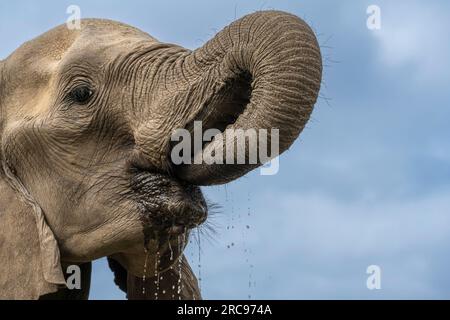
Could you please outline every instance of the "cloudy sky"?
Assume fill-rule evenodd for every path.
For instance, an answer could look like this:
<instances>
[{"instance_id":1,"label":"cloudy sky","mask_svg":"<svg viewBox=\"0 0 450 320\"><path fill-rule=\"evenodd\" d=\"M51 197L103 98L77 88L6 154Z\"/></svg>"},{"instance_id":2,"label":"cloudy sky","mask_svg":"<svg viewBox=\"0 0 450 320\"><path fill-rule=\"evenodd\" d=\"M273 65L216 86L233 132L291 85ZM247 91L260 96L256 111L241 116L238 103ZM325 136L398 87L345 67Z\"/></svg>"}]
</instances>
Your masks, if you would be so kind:
<instances>
[{"instance_id":1,"label":"cloudy sky","mask_svg":"<svg viewBox=\"0 0 450 320\"><path fill-rule=\"evenodd\" d=\"M312 25L321 43L325 66L322 92L312 118L301 137L290 150L281 156L279 173L274 176L263 176L255 172L229 185L203 189L209 199L223 207L210 221L215 224L217 235L201 236L200 249L195 241L186 253L196 273L200 273L203 297L209 299L254 298L258 299L361 298L450 298L450 206L450 95L449 91L450 77L450 4L446 1L302 1L206 1L72 1L0 1L0 58L4 58L22 43L67 20L66 8L71 4L80 5L83 17L101 17L119 20L143 29L162 41L176 43L192 49L200 46L216 32L235 19L256 10L279 9L296 14ZM121 299L125 296L114 285L104 260L95 261L91 299ZM381 290L368 290L366 286L368 265L378 265L381 269ZM369 30L366 25L368 5L378 5L381 11L381 30Z\"/></svg>"}]
</instances>

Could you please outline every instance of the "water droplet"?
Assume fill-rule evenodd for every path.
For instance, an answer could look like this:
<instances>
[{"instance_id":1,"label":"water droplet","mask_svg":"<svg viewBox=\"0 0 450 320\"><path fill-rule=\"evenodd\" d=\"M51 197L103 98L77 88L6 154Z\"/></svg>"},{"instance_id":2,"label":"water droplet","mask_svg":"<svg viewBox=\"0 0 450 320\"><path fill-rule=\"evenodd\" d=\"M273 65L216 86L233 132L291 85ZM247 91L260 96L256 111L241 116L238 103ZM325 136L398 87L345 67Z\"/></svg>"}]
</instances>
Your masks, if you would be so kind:
<instances>
[{"instance_id":1,"label":"water droplet","mask_svg":"<svg viewBox=\"0 0 450 320\"><path fill-rule=\"evenodd\" d=\"M181 255L179 258L178 265L179 271L178 269L179 276L178 281L178 285L177 289L178 299L181 300L182 282L182 266Z\"/></svg>"},{"instance_id":2,"label":"water droplet","mask_svg":"<svg viewBox=\"0 0 450 320\"><path fill-rule=\"evenodd\" d=\"M144 247L145 257L143 270L142 283L142 294L145 295L146 291L146 276L147 270L148 256L149 256L147 248Z\"/></svg>"},{"instance_id":3,"label":"water droplet","mask_svg":"<svg viewBox=\"0 0 450 320\"><path fill-rule=\"evenodd\" d=\"M170 261L173 261L173 251L170 240L170 238L169 236L168 243L168 247L170 251Z\"/></svg>"},{"instance_id":4,"label":"water droplet","mask_svg":"<svg viewBox=\"0 0 450 320\"><path fill-rule=\"evenodd\" d=\"M156 277L155 285L156 284L155 300L158 300L159 286L159 270L158 272L160 260L159 255L159 250L156 254L155 261L155 272L154 276Z\"/></svg>"},{"instance_id":5,"label":"water droplet","mask_svg":"<svg viewBox=\"0 0 450 320\"><path fill-rule=\"evenodd\" d=\"M178 258L178 270L179 276L177 285L178 285L177 289L178 299L181 300L181 292L183 287L182 280L182 259L183 255L180 255ZM184 246L186 240L185 238L185 234L183 234L181 241L178 241L179 245L179 252L181 252L181 251Z\"/></svg>"},{"instance_id":6,"label":"water droplet","mask_svg":"<svg viewBox=\"0 0 450 320\"><path fill-rule=\"evenodd\" d=\"M197 232L198 240L198 280L199 290L201 294L202 286L201 267L201 243L200 234L201 233Z\"/></svg>"}]
</instances>

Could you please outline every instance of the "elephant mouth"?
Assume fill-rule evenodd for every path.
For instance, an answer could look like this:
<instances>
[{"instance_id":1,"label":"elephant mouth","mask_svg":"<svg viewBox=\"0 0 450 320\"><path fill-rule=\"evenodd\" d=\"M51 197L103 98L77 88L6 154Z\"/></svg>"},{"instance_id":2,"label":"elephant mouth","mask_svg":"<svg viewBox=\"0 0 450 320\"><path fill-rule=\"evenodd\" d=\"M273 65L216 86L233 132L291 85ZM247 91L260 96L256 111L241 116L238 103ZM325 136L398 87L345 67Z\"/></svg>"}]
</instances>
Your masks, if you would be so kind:
<instances>
[{"instance_id":1,"label":"elephant mouth","mask_svg":"<svg viewBox=\"0 0 450 320\"><path fill-rule=\"evenodd\" d=\"M144 170L133 170L131 177L131 188L134 200L139 209L145 237L145 246L151 241L155 241L160 252L165 251L174 252L178 247L178 243L186 242L182 240L190 230L200 225L206 220L208 211L206 202L199 187L181 181L166 174Z\"/></svg>"}]
</instances>

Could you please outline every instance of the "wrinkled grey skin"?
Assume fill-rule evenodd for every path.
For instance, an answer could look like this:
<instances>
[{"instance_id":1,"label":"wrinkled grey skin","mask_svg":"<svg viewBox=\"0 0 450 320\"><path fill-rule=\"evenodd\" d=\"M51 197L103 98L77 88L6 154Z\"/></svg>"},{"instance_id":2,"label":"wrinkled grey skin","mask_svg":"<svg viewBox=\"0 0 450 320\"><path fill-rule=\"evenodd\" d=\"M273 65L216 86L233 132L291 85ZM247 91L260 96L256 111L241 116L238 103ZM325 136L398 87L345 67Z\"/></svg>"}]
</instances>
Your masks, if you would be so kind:
<instances>
[{"instance_id":1,"label":"wrinkled grey skin","mask_svg":"<svg viewBox=\"0 0 450 320\"><path fill-rule=\"evenodd\" d=\"M61 265L82 264L107 255L116 266L116 275L128 280L128 285L121 283L130 298L147 298L140 293L139 282L145 270L148 279L157 272L173 272L186 244L190 230L206 220L207 206L198 186L226 183L239 177L260 165L173 165L169 156L171 148L170 135L177 128L192 129L193 120L202 120L204 128L280 129L280 152L285 151L300 134L309 117L318 95L322 69L320 51L314 34L301 19L283 12L267 11L245 16L227 27L202 47L192 52L179 46L160 42L138 29L113 21L92 19L82 20L81 30L69 30L62 25L23 45L0 64L0 128L2 169L0 183L0 239L2 264L0 268L0 298L38 298L65 287ZM199 298L198 287L189 267L183 258L184 286L191 288L181 298ZM204 152L224 145L235 142L214 140L204 147ZM147 292L151 299L154 294L151 287Z\"/></svg>"}]
</instances>

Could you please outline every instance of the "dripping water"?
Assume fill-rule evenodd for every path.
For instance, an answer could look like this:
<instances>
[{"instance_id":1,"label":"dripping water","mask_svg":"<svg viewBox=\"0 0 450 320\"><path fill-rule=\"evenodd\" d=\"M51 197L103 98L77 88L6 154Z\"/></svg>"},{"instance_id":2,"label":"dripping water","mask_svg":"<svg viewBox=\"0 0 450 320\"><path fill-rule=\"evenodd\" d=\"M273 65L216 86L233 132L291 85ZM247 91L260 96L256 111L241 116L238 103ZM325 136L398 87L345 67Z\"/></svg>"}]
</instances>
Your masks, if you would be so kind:
<instances>
[{"instance_id":1,"label":"dripping water","mask_svg":"<svg viewBox=\"0 0 450 320\"><path fill-rule=\"evenodd\" d=\"M181 300L182 282L182 260L183 256L181 253L180 255L178 258L178 272L179 274L177 286L178 285L177 289L178 299L179 300ZM178 252L182 253L183 248L185 244L185 234L183 234L181 240L182 241L178 241Z\"/></svg>"},{"instance_id":2,"label":"dripping water","mask_svg":"<svg viewBox=\"0 0 450 320\"><path fill-rule=\"evenodd\" d=\"M171 297L173 301L175 298L175 293L174 295L175 291L176 288L174 284L173 283L171 290L172 288L172 293ZM173 266L172 267L171 265L170 270L173 270Z\"/></svg>"},{"instance_id":3,"label":"dripping water","mask_svg":"<svg viewBox=\"0 0 450 320\"><path fill-rule=\"evenodd\" d=\"M156 252L155 262L154 273L155 271L154 277L155 275L155 281L156 289L154 294L155 296L155 300L158 300L159 296L159 270L158 272L160 260L159 255L159 251Z\"/></svg>"},{"instance_id":4,"label":"dripping water","mask_svg":"<svg viewBox=\"0 0 450 320\"><path fill-rule=\"evenodd\" d=\"M200 233L201 232L197 231L198 241L197 240L198 244L198 280L199 290L201 294L202 288L202 284L201 263L201 242Z\"/></svg>"},{"instance_id":5,"label":"dripping water","mask_svg":"<svg viewBox=\"0 0 450 320\"><path fill-rule=\"evenodd\" d=\"M170 237L169 235L168 243L168 247L170 251L170 261L173 261L173 249L170 241Z\"/></svg>"},{"instance_id":6,"label":"dripping water","mask_svg":"<svg viewBox=\"0 0 450 320\"><path fill-rule=\"evenodd\" d=\"M149 254L148 251L146 247L144 247L145 257L143 270L142 283L142 294L145 295L146 291L146 279L147 267Z\"/></svg>"},{"instance_id":7,"label":"dripping water","mask_svg":"<svg viewBox=\"0 0 450 320\"><path fill-rule=\"evenodd\" d=\"M252 299L252 289L253 269L253 264L251 264L250 260L250 256L252 252L250 247L249 248L244 250L247 254L246 262L249 268L248 277L248 299ZM248 230L250 229L249 221L250 219L251 214L250 205L250 192L248 192L247 197L247 214L248 224L246 224L245 228L243 231L243 233Z\"/></svg>"},{"instance_id":8,"label":"dripping water","mask_svg":"<svg viewBox=\"0 0 450 320\"><path fill-rule=\"evenodd\" d=\"M177 288L178 300L181 300L182 282L182 256L180 255L178 259L178 271L179 275L177 284Z\"/></svg>"}]
</instances>

